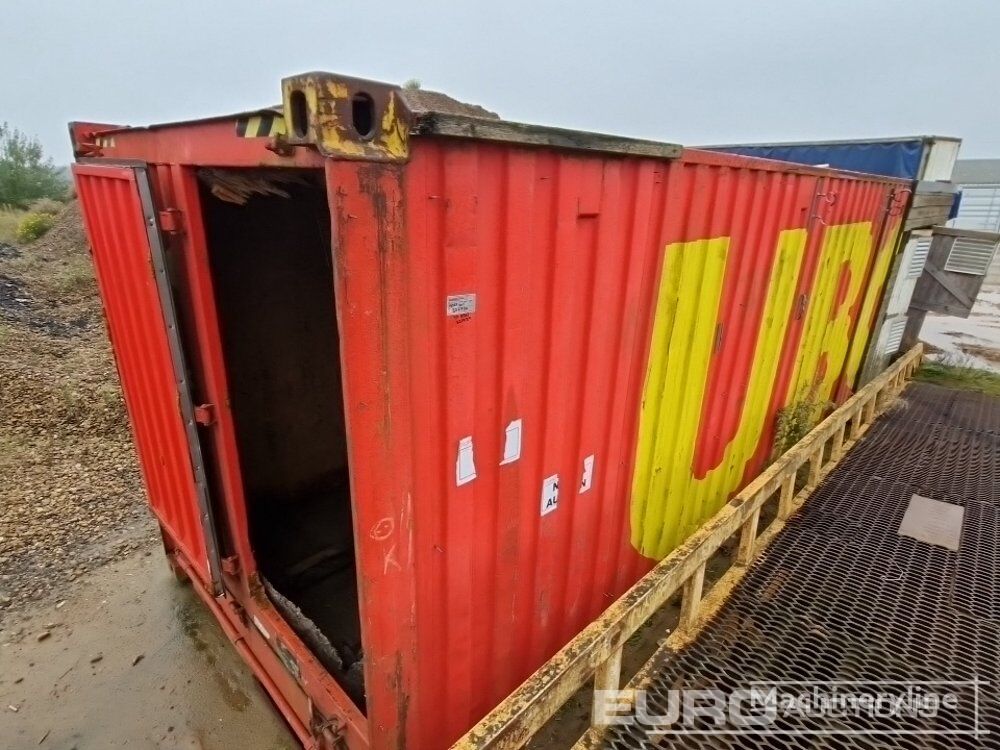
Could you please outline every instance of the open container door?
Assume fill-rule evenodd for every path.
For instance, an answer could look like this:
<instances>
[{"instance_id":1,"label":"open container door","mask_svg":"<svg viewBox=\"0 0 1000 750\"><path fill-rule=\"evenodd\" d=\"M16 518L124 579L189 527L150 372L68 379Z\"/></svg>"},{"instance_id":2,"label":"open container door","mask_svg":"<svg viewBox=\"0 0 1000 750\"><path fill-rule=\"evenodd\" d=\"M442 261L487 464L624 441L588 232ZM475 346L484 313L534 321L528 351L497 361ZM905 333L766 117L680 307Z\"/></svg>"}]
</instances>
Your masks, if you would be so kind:
<instances>
[{"instance_id":1,"label":"open container door","mask_svg":"<svg viewBox=\"0 0 1000 750\"><path fill-rule=\"evenodd\" d=\"M72 167L83 215L90 239L97 280L101 289L106 318L150 504L172 545L178 550L217 597L223 593L216 533L194 411L157 214L145 167L77 164Z\"/></svg>"}]
</instances>

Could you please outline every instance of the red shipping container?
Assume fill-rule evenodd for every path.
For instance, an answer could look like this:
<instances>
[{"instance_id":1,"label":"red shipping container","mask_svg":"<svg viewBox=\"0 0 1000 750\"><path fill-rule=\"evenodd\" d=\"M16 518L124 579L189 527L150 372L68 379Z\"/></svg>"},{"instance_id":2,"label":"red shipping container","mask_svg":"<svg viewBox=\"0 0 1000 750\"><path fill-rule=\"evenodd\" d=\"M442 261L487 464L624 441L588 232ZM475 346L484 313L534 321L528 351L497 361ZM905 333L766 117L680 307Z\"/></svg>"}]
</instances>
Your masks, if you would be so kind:
<instances>
[{"instance_id":1,"label":"red shipping container","mask_svg":"<svg viewBox=\"0 0 1000 750\"><path fill-rule=\"evenodd\" d=\"M816 413L851 392L896 245L905 182L622 138L517 124L435 94L315 72L283 81L283 108L146 128L74 122L74 172L147 491L172 565L188 576L306 746L444 748L464 732L759 472L771 456L778 412L802 404Z\"/></svg>"}]
</instances>

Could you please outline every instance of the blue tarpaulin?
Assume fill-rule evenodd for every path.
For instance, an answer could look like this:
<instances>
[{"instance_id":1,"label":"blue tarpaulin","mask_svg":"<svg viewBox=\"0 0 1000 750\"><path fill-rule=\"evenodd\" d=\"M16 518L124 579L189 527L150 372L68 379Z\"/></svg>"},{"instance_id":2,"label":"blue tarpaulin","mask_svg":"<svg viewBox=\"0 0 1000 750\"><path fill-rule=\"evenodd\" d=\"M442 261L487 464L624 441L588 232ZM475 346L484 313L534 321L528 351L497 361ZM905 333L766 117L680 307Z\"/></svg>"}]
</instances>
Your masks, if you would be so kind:
<instances>
[{"instance_id":1,"label":"blue tarpaulin","mask_svg":"<svg viewBox=\"0 0 1000 750\"><path fill-rule=\"evenodd\" d=\"M880 141L840 143L815 143L760 145L740 145L708 147L708 150L723 151L736 154L780 160L809 165L822 165L834 168L906 179L916 179L920 168L923 142L920 138L894 141Z\"/></svg>"}]
</instances>

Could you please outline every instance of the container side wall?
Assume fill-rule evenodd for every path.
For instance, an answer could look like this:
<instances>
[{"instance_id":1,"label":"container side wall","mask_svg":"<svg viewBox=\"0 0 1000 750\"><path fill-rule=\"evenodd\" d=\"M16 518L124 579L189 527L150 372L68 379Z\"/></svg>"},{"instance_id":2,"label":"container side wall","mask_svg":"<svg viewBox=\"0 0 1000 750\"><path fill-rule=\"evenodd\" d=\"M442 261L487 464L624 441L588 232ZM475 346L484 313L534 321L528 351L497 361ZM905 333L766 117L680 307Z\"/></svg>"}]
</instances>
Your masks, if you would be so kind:
<instances>
[{"instance_id":1,"label":"container side wall","mask_svg":"<svg viewBox=\"0 0 1000 750\"><path fill-rule=\"evenodd\" d=\"M445 747L632 582L627 571L643 563L626 543L629 464L646 347L652 283L661 248L666 164L647 160L565 155L539 149L422 139L405 168L332 161L328 173L335 226L338 291L359 555L369 714L373 746L394 745L403 730L409 747Z\"/></svg>"},{"instance_id":2,"label":"container side wall","mask_svg":"<svg viewBox=\"0 0 1000 750\"><path fill-rule=\"evenodd\" d=\"M769 461L778 411L807 396L820 405L844 397L852 380L856 348L871 332L867 312L885 280L881 253L893 243L886 210L894 184L695 152L670 162L421 137L404 168L333 162L328 170L337 240L337 270L361 573L370 717L375 747L405 739L407 747L446 747L696 528Z\"/></svg>"},{"instance_id":3,"label":"container side wall","mask_svg":"<svg viewBox=\"0 0 1000 750\"><path fill-rule=\"evenodd\" d=\"M637 563L635 552L623 546L622 474L631 449L637 355L649 314L647 280L655 264L662 214L662 195L665 164L475 144L427 144L414 153L407 193L411 260L420 271L410 278L415 433L415 529L419 738L455 738L618 594L622 582L607 573Z\"/></svg>"},{"instance_id":4,"label":"container side wall","mask_svg":"<svg viewBox=\"0 0 1000 750\"><path fill-rule=\"evenodd\" d=\"M716 510L741 481L745 464L754 451L767 418L767 395L777 378L780 352L795 305L797 284L807 249L806 223L817 180L813 177L709 166L695 162L672 165L669 200L690 199L685 222L669 228L657 297L651 349L645 385L631 511L632 544L648 558L662 557Z\"/></svg>"}]
</instances>

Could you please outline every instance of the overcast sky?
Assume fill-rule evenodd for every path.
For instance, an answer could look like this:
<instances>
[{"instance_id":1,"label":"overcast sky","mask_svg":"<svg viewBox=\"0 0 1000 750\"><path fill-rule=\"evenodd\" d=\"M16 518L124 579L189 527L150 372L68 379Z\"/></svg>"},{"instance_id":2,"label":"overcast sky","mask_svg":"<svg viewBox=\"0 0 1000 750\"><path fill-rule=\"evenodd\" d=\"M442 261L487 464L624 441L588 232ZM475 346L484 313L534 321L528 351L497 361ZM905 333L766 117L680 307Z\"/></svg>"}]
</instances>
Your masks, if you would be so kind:
<instances>
[{"instance_id":1,"label":"overcast sky","mask_svg":"<svg viewBox=\"0 0 1000 750\"><path fill-rule=\"evenodd\" d=\"M504 118L673 141L688 144L866 137L931 133L963 137L963 157L1000 157L1000 3L995 0L808 0L667 2L504 0L485 2L232 2L173 0L58 2L5 0L1 31L0 118L38 137L58 163L71 160L65 124L73 119L139 124L219 114L278 103L281 76L318 69L401 83L407 79L498 111Z\"/></svg>"}]
</instances>

